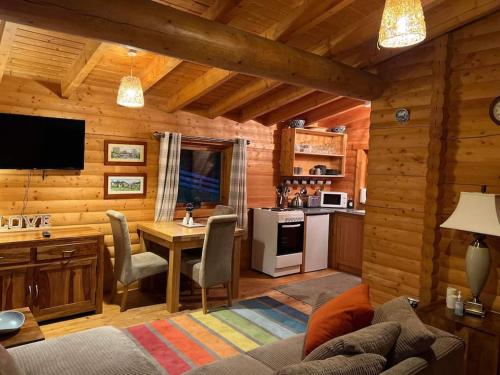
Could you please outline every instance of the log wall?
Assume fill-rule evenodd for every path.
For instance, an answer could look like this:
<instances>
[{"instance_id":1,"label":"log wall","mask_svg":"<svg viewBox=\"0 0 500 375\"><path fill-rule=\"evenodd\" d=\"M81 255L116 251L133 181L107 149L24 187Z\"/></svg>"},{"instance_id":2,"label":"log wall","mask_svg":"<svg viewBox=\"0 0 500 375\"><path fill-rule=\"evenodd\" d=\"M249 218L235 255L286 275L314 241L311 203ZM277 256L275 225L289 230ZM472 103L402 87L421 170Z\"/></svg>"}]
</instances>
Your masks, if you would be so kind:
<instances>
[{"instance_id":1,"label":"log wall","mask_svg":"<svg viewBox=\"0 0 500 375\"><path fill-rule=\"evenodd\" d=\"M105 241L113 258L111 229L104 211L113 209L123 212L128 219L134 251L138 251L137 221L153 220L157 183L159 142L151 137L154 131L175 131L183 134L226 138L243 137L251 140L248 158L248 201L250 208L274 205L274 186L278 162L274 147L274 129L251 122L242 125L223 118L212 120L182 112L173 115L154 109L157 102L154 98L147 97L147 106L143 109L125 109L115 105L116 91L83 86L69 99L61 99L55 92L56 88L29 80L5 77L0 85L0 112L82 119L86 119L86 135L85 168L80 172L49 171L44 181L39 171L32 178L26 214L44 213L51 214L54 226L84 225L93 227L105 233ZM104 200L103 196L104 172L147 172L147 195L146 199L126 199ZM148 145L147 167L104 166L104 140L147 141ZM0 213L6 216L21 213L27 171L1 170L0 175ZM242 257L242 266L247 268L250 258L248 249L244 247ZM207 216L211 213L206 210L195 210L196 216ZM184 215L179 211L178 216Z\"/></svg>"},{"instance_id":2,"label":"log wall","mask_svg":"<svg viewBox=\"0 0 500 375\"><path fill-rule=\"evenodd\" d=\"M395 296L407 295L419 298L424 304L445 294L446 286L451 285L459 287L468 295L464 258L467 245L471 238L469 234L439 229L439 225L450 215L456 205L460 191L480 191L481 185L488 185L488 192L500 192L500 128L489 119L488 108L494 97L499 95L500 72L500 14L497 13L413 49L378 66L377 70L387 84L383 98L372 103L368 173L368 199L364 238L363 279L370 284L374 303L381 303ZM500 286L498 275L500 243L497 238L489 238L494 260L489 281L483 296L486 303L498 310ZM412 112L408 124L398 124L393 116L396 108L407 107Z\"/></svg>"}]
</instances>

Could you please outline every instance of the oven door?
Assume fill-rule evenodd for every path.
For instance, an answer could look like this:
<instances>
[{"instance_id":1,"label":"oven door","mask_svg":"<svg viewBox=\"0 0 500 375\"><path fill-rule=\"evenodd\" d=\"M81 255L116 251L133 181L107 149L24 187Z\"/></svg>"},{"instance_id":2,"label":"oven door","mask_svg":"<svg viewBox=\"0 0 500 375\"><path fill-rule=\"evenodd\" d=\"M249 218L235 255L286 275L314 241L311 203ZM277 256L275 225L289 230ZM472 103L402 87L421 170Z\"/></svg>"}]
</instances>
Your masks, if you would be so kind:
<instances>
[{"instance_id":1,"label":"oven door","mask_svg":"<svg viewBox=\"0 0 500 375\"><path fill-rule=\"evenodd\" d=\"M304 226L304 222L298 222L296 223L279 223L278 226L277 252L277 256L299 253L303 251Z\"/></svg>"}]
</instances>

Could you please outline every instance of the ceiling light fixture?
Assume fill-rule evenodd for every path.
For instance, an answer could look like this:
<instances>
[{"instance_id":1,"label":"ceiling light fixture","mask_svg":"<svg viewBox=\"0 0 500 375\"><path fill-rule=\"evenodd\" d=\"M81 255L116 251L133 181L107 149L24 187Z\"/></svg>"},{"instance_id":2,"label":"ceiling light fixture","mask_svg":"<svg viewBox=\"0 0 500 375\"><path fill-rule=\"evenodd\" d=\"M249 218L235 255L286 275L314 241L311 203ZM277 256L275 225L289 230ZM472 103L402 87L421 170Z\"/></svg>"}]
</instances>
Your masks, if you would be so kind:
<instances>
[{"instance_id":1,"label":"ceiling light fixture","mask_svg":"<svg viewBox=\"0 0 500 375\"><path fill-rule=\"evenodd\" d=\"M426 27L424 15L420 0L386 0L382 18L381 27L380 27L378 44L383 47L388 48L398 48L405 47L417 44L424 40L426 36Z\"/></svg>"},{"instance_id":2,"label":"ceiling light fixture","mask_svg":"<svg viewBox=\"0 0 500 375\"><path fill-rule=\"evenodd\" d=\"M133 76L133 58L137 55L137 51L130 49L128 52L128 56L131 58L130 75L122 77L119 88L117 98L117 104L121 106L132 108L140 108L144 106L144 96L140 78Z\"/></svg>"}]
</instances>

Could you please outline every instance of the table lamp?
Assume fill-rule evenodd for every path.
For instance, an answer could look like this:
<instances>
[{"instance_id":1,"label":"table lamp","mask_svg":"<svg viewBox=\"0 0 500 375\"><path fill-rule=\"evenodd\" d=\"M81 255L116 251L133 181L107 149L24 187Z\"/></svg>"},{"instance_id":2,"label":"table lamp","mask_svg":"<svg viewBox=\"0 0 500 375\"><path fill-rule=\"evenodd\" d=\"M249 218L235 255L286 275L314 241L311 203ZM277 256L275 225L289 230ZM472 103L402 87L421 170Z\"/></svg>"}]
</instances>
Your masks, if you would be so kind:
<instances>
[{"instance_id":1,"label":"table lamp","mask_svg":"<svg viewBox=\"0 0 500 375\"><path fill-rule=\"evenodd\" d=\"M471 314L484 317L485 313L485 309L479 298L481 292L488 278L491 262L491 257L489 249L483 241L486 235L500 236L500 195L480 193L461 192L459 201L455 210L452 214L441 226L443 228L455 229L474 233L474 239L468 247L466 255L466 273L472 296L472 300L465 303L465 312Z\"/></svg>"}]
</instances>

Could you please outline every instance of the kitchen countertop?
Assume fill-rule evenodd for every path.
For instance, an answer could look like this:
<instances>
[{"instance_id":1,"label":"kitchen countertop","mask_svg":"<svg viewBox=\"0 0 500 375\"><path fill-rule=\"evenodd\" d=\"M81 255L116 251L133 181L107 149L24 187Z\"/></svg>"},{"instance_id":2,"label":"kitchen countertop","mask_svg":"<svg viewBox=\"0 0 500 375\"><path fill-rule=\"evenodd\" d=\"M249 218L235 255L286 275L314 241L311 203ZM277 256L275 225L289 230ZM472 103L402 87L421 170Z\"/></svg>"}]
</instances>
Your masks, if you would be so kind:
<instances>
[{"instance_id":1,"label":"kitchen countertop","mask_svg":"<svg viewBox=\"0 0 500 375\"><path fill-rule=\"evenodd\" d=\"M336 212L340 212L364 216L365 214L365 210L348 209L332 208L325 208L319 207L321 208L296 208L297 210L301 210L303 211L305 215L315 215L328 214L332 214Z\"/></svg>"}]
</instances>

